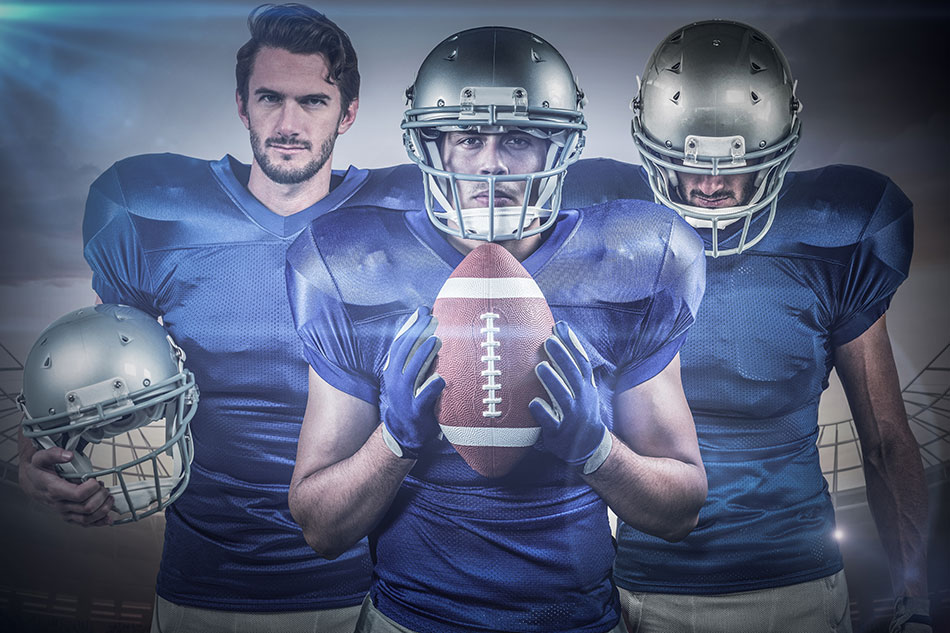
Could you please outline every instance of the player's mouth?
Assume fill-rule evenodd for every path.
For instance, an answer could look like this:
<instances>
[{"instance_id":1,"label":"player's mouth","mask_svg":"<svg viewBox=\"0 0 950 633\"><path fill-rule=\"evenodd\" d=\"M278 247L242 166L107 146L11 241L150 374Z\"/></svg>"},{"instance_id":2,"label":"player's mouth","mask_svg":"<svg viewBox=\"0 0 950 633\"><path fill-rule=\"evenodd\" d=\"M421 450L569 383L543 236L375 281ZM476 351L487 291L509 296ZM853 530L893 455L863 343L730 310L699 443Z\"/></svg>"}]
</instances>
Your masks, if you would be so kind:
<instances>
[{"instance_id":1,"label":"player's mouth","mask_svg":"<svg viewBox=\"0 0 950 633\"><path fill-rule=\"evenodd\" d=\"M499 207L521 205L512 195L500 189L496 189L494 193L494 206ZM484 191L474 195L473 198L478 204L478 206L487 207L490 202L490 196L488 191Z\"/></svg>"},{"instance_id":2,"label":"player's mouth","mask_svg":"<svg viewBox=\"0 0 950 633\"><path fill-rule=\"evenodd\" d=\"M734 194L730 191L723 191L710 195L694 190L690 192L690 200L696 206L707 208L721 208L735 206L737 202Z\"/></svg>"},{"instance_id":3,"label":"player's mouth","mask_svg":"<svg viewBox=\"0 0 950 633\"><path fill-rule=\"evenodd\" d=\"M293 153L305 151L309 149L309 145L291 144L268 143L267 146L275 149L280 152L287 153Z\"/></svg>"}]
</instances>

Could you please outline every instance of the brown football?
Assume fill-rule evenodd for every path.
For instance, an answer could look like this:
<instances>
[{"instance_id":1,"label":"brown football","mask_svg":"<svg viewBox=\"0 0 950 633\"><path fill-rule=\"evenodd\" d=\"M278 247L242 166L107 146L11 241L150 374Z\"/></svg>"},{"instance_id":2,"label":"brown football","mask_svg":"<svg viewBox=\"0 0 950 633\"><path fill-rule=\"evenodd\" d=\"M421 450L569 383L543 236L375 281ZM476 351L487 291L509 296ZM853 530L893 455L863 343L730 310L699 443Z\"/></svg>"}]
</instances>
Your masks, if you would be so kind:
<instances>
[{"instance_id":1,"label":"brown football","mask_svg":"<svg viewBox=\"0 0 950 633\"><path fill-rule=\"evenodd\" d=\"M549 306L536 282L515 257L497 243L486 243L470 252L445 282L434 304L433 312L438 319L436 334L443 342L434 367L447 383L436 406L439 423L446 438L473 469L486 477L499 477L508 474L537 441L541 430L530 415L528 404L533 398L547 396L534 372L535 366L544 359L543 343L551 334L554 322Z\"/></svg>"}]
</instances>

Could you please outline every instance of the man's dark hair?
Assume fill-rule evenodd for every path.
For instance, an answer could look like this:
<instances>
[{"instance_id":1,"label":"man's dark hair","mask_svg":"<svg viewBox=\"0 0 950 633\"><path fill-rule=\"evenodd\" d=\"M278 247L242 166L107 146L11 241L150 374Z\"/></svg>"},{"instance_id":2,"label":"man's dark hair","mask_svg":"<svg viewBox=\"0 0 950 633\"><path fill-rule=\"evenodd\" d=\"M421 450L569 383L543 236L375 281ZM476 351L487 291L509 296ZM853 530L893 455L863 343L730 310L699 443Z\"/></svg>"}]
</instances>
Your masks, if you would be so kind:
<instances>
[{"instance_id":1,"label":"man's dark hair","mask_svg":"<svg viewBox=\"0 0 950 633\"><path fill-rule=\"evenodd\" d=\"M360 78L356 53L346 33L324 15L302 4L291 3L282 5L268 4L261 5L250 12L247 23L252 38L240 48L237 54L236 74L237 88L246 109L249 97L249 79L256 55L262 46L283 49L295 54L323 54L327 61L328 69L327 81L339 87L343 112L359 94Z\"/></svg>"}]
</instances>

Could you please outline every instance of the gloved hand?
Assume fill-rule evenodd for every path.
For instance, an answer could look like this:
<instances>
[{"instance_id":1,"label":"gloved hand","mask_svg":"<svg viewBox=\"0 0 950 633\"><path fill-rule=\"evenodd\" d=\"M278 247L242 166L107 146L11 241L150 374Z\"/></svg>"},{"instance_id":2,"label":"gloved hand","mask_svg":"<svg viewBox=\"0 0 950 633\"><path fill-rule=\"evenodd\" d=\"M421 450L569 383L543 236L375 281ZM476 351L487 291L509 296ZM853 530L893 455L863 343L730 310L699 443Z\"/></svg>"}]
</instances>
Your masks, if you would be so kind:
<instances>
[{"instance_id":1,"label":"gloved hand","mask_svg":"<svg viewBox=\"0 0 950 633\"><path fill-rule=\"evenodd\" d=\"M592 366L580 340L564 321L559 321L554 328L554 334L545 341L544 348L549 360L536 365L535 371L551 402L537 397L529 403L529 410L541 429L542 447L569 464L583 467L584 474L590 474L606 461L612 442L612 436L600 418L599 394L594 382Z\"/></svg>"},{"instance_id":2,"label":"gloved hand","mask_svg":"<svg viewBox=\"0 0 950 633\"><path fill-rule=\"evenodd\" d=\"M888 633L932 633L931 619L929 615L929 600L922 598L903 597L896 600L895 611L888 629Z\"/></svg>"},{"instance_id":3,"label":"gloved hand","mask_svg":"<svg viewBox=\"0 0 950 633\"><path fill-rule=\"evenodd\" d=\"M436 373L426 375L441 346L441 341L433 335L437 325L437 319L431 315L428 308L419 307L400 328L392 342L383 367L381 396L383 415L383 438L387 445L398 457L417 458L425 445L441 433L434 411L435 402L445 386L445 381Z\"/></svg>"}]
</instances>

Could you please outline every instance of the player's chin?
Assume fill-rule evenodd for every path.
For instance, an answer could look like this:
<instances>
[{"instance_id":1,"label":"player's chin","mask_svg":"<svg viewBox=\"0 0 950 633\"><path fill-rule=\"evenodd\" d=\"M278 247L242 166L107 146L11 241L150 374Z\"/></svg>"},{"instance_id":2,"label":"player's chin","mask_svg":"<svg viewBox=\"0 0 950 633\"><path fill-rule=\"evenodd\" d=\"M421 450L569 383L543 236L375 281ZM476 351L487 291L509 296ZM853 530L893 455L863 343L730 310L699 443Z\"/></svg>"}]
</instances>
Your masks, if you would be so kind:
<instances>
[{"instance_id":1,"label":"player's chin","mask_svg":"<svg viewBox=\"0 0 950 633\"><path fill-rule=\"evenodd\" d=\"M734 197L730 197L713 199L708 199L692 197L689 203L693 206L701 208L713 209L726 208L736 206L738 206L738 202Z\"/></svg>"},{"instance_id":2,"label":"player's chin","mask_svg":"<svg viewBox=\"0 0 950 633\"><path fill-rule=\"evenodd\" d=\"M287 163L293 163L303 165L307 164L311 159L309 152L304 151L294 152L279 151L274 153L273 158L274 162Z\"/></svg>"}]
</instances>

